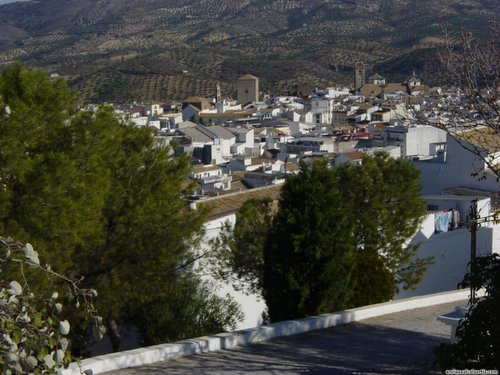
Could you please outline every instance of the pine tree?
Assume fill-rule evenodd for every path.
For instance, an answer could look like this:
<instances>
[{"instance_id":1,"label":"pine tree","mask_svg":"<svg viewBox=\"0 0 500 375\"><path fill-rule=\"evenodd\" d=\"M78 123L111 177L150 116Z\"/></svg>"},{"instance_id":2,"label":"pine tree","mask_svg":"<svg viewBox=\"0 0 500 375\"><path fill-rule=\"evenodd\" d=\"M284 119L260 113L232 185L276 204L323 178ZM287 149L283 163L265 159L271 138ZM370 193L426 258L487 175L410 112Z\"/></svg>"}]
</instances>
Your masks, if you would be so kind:
<instances>
[{"instance_id":1,"label":"pine tree","mask_svg":"<svg viewBox=\"0 0 500 375\"><path fill-rule=\"evenodd\" d=\"M145 310L140 308L146 296L162 295L161 306L155 306L155 311L173 311L179 301L173 293L168 304L168 291L175 290L174 286L191 282L193 287L186 289L184 302L188 305L205 298L206 290L187 272L182 272L179 266L188 258L191 247L201 238L204 211L191 211L185 199L185 178L190 168L187 157L172 157L169 145L156 141L148 129L142 129L117 118L110 107L102 106L94 110L84 110L62 80L50 81L44 72L13 65L5 68L0 77L0 177L3 187L0 191L0 231L23 241L32 243L57 271L79 280L82 287L96 289L99 293L98 307L106 322L116 350L120 347L119 328L122 323L144 328ZM75 315L72 334L75 352L85 351L87 330ZM206 333L212 333L211 320L207 318ZM154 298L146 301L153 309Z\"/></svg>"},{"instance_id":2,"label":"pine tree","mask_svg":"<svg viewBox=\"0 0 500 375\"><path fill-rule=\"evenodd\" d=\"M426 211L421 196L421 189L418 171L406 160L390 158L386 153L379 153L372 157L364 157L361 165L344 164L332 170L340 177L343 204L347 204L350 214L355 225L354 233L356 245L356 282L354 286L354 294L350 304L358 306L389 300L400 287L410 288L418 283L431 259L416 259L417 246L407 244L407 242L416 232Z\"/></svg>"},{"instance_id":3,"label":"pine tree","mask_svg":"<svg viewBox=\"0 0 500 375\"><path fill-rule=\"evenodd\" d=\"M386 154L377 154L373 157L364 157L362 165L345 164L331 168L325 163L315 163L310 167L302 163L300 173L296 176L290 176L283 187L278 209L272 221L261 221L257 220L263 213L257 202L248 202L253 208L246 207L240 211L232 237L229 237L234 258L243 250L233 248L240 238L251 238L251 249L262 249L262 260L258 251L251 251L256 260L245 265L257 268L245 275L263 275L262 292L267 304L271 321L289 319L390 300L400 287L410 288L418 283L431 259L416 259L417 247L406 244L416 231L425 213L425 208L421 196L418 171L404 160L392 159ZM241 270L236 261L230 265L237 276ZM254 235L257 228L259 235ZM254 287L259 285L257 279Z\"/></svg>"},{"instance_id":4,"label":"pine tree","mask_svg":"<svg viewBox=\"0 0 500 375\"><path fill-rule=\"evenodd\" d=\"M279 207L264 247L264 273L263 294L266 301L271 322L344 309L348 304L351 294L352 273L354 264L353 259L355 247L352 234L354 229L354 225L341 202L340 188L341 180L330 171L325 163L314 163L310 169L302 163L300 174L296 176L290 176L283 188Z\"/></svg>"}]
</instances>

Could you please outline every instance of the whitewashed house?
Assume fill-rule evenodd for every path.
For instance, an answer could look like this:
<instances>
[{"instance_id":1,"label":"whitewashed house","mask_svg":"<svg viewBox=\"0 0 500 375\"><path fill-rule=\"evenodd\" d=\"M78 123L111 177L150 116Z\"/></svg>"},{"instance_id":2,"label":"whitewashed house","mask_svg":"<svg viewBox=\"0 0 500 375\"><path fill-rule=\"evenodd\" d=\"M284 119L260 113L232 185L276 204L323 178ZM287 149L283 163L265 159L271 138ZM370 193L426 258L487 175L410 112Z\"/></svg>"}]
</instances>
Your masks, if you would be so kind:
<instances>
[{"instance_id":1,"label":"whitewashed house","mask_svg":"<svg viewBox=\"0 0 500 375\"><path fill-rule=\"evenodd\" d=\"M231 183L232 179L230 175L226 173L224 173L222 167L214 165L197 165L192 167L192 171L190 172L189 177L199 183L199 187L197 193L203 195L205 191L209 190L214 191L221 190L219 191L231 190Z\"/></svg>"},{"instance_id":2,"label":"whitewashed house","mask_svg":"<svg viewBox=\"0 0 500 375\"><path fill-rule=\"evenodd\" d=\"M135 117L131 117L129 120L137 126L140 127L147 127L149 122L149 118L146 116L137 116Z\"/></svg>"},{"instance_id":3,"label":"whitewashed house","mask_svg":"<svg viewBox=\"0 0 500 375\"><path fill-rule=\"evenodd\" d=\"M423 125L415 125L411 126L386 126L383 133L383 140L384 146L389 146L389 145L401 147L401 151L402 157L415 156L431 156L437 150L436 145L446 142L446 132L433 126Z\"/></svg>"},{"instance_id":4,"label":"whitewashed house","mask_svg":"<svg viewBox=\"0 0 500 375\"><path fill-rule=\"evenodd\" d=\"M231 147L231 155L252 155L255 144L254 139L254 129L251 127L229 127L228 130L233 133L236 137L236 141Z\"/></svg>"},{"instance_id":5,"label":"whitewashed house","mask_svg":"<svg viewBox=\"0 0 500 375\"><path fill-rule=\"evenodd\" d=\"M178 129L179 125L182 121L182 113L172 113L170 114L164 114L160 116L158 116L158 120L160 121L160 128L169 130L172 129Z\"/></svg>"},{"instance_id":6,"label":"whitewashed house","mask_svg":"<svg viewBox=\"0 0 500 375\"><path fill-rule=\"evenodd\" d=\"M280 142L278 146L279 146L280 153L291 154L296 154L303 155L306 153L314 152L319 153L333 153L334 149L334 140L329 137L313 137L306 136L302 137L298 137L293 139L290 139L286 142Z\"/></svg>"},{"instance_id":7,"label":"whitewashed house","mask_svg":"<svg viewBox=\"0 0 500 375\"><path fill-rule=\"evenodd\" d=\"M153 103L145 105L144 111L146 116L157 116L162 115L164 111L162 105L158 103Z\"/></svg>"},{"instance_id":8,"label":"whitewashed house","mask_svg":"<svg viewBox=\"0 0 500 375\"><path fill-rule=\"evenodd\" d=\"M324 97L329 99L331 98L348 97L350 94L350 90L346 87L328 87L325 89L325 93Z\"/></svg>"},{"instance_id":9,"label":"whitewashed house","mask_svg":"<svg viewBox=\"0 0 500 375\"><path fill-rule=\"evenodd\" d=\"M391 119L391 111L389 110L379 110L372 112L370 115L370 121L379 122L384 122L386 123L390 121Z\"/></svg>"},{"instance_id":10,"label":"whitewashed house","mask_svg":"<svg viewBox=\"0 0 500 375\"><path fill-rule=\"evenodd\" d=\"M413 160L414 165L420 170L424 194L441 194L447 189L460 187L470 189L475 189L487 193L496 200L500 200L500 185L495 174L486 168L485 162L473 153L465 149L451 136L447 134L446 150L441 149L435 158L424 160ZM500 144L500 136L489 135L488 137L480 137L476 140L470 139L485 155L489 155L494 160L500 163L500 152L494 148L493 151L489 151L489 145ZM461 142L468 142L464 140Z\"/></svg>"},{"instance_id":11,"label":"whitewashed house","mask_svg":"<svg viewBox=\"0 0 500 375\"><path fill-rule=\"evenodd\" d=\"M472 196L440 195L423 196L426 203L428 212L415 236L411 239L410 244L419 244L419 249L416 258L433 257L434 263L429 266L421 282L412 290L401 289L395 299L417 296L433 293L457 290L458 285L468 271L468 267L471 257L471 234L465 225L470 209L472 200L477 199L478 214L482 217L492 216L491 198ZM482 224L478 229L476 242L477 250L477 256L486 255L493 253L500 253L500 224L490 221ZM453 213L457 217L458 223L453 222ZM443 224L449 221L449 227Z\"/></svg>"},{"instance_id":12,"label":"whitewashed house","mask_svg":"<svg viewBox=\"0 0 500 375\"><path fill-rule=\"evenodd\" d=\"M332 124L332 113L334 109L334 100L330 99L313 99L311 102L311 111L313 116L313 120L312 122L320 124L325 124L329 125Z\"/></svg>"},{"instance_id":13,"label":"whitewashed house","mask_svg":"<svg viewBox=\"0 0 500 375\"><path fill-rule=\"evenodd\" d=\"M312 130L316 128L316 124L309 124L298 121L294 121L289 123L288 126L290 130L290 134L293 136L298 136L306 134L309 134Z\"/></svg>"}]
</instances>

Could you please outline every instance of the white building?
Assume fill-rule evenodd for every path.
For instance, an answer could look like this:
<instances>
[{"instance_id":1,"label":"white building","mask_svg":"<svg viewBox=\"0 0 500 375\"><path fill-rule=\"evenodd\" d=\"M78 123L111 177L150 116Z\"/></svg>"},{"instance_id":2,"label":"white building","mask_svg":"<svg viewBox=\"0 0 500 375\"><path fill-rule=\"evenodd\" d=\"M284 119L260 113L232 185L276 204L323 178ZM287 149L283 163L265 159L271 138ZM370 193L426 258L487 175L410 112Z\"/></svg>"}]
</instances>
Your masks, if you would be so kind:
<instances>
[{"instance_id":1,"label":"white building","mask_svg":"<svg viewBox=\"0 0 500 375\"><path fill-rule=\"evenodd\" d=\"M423 125L416 125L412 126L389 126L384 129L383 138L384 146L397 146L401 147L401 151L402 157L415 156L427 156L434 155L439 148L438 145L446 142L446 132L433 126Z\"/></svg>"},{"instance_id":2,"label":"white building","mask_svg":"<svg viewBox=\"0 0 500 375\"><path fill-rule=\"evenodd\" d=\"M335 165L340 165L345 163L349 163L353 165L361 165L362 163L363 156L365 155L363 152L355 150L356 151L351 151L345 152L338 154L335 158Z\"/></svg>"},{"instance_id":3,"label":"white building","mask_svg":"<svg viewBox=\"0 0 500 375\"><path fill-rule=\"evenodd\" d=\"M298 154L303 155L308 152L334 153L334 142L332 138L324 137L300 137L284 142L279 143L279 147L280 153L293 154Z\"/></svg>"},{"instance_id":4,"label":"white building","mask_svg":"<svg viewBox=\"0 0 500 375\"><path fill-rule=\"evenodd\" d=\"M311 111L313 115L313 123L324 124L328 125L332 124L332 113L334 109L334 101L331 99L313 99L311 102Z\"/></svg>"},{"instance_id":5,"label":"white building","mask_svg":"<svg viewBox=\"0 0 500 375\"><path fill-rule=\"evenodd\" d=\"M457 285L462 281L464 276L468 271L468 265L471 255L471 232L464 226L441 232L442 224L437 222L440 215L449 215L447 211L454 210L459 213L460 222L465 222L467 214L470 212L471 200L478 198L478 213L482 218L492 214L490 199L485 197L440 195L424 196L427 205L428 213L420 227L410 243L420 245L417 258L433 257L434 264L430 265L422 280L414 290L401 290L395 299L410 297L440 292L457 290ZM493 253L500 253L500 225L489 222L481 225L477 233L477 256L486 255Z\"/></svg>"},{"instance_id":6,"label":"white building","mask_svg":"<svg viewBox=\"0 0 500 375\"><path fill-rule=\"evenodd\" d=\"M182 113L173 113L171 114L164 114L158 117L158 119L160 122L160 128L163 129L178 129L179 125L182 121Z\"/></svg>"},{"instance_id":7,"label":"white building","mask_svg":"<svg viewBox=\"0 0 500 375\"><path fill-rule=\"evenodd\" d=\"M197 181L200 184L198 193L202 195L204 190L231 190L231 183L232 179L231 176L226 173L224 173L221 167L214 165L199 165L192 167L192 171L189 175L190 178Z\"/></svg>"},{"instance_id":8,"label":"white building","mask_svg":"<svg viewBox=\"0 0 500 375\"><path fill-rule=\"evenodd\" d=\"M145 114L148 116L155 116L162 115L164 111L163 112L163 107L158 103L153 103L151 104L147 104L145 107Z\"/></svg>"},{"instance_id":9,"label":"white building","mask_svg":"<svg viewBox=\"0 0 500 375\"><path fill-rule=\"evenodd\" d=\"M344 87L327 87L325 91L325 98L331 98L346 97L350 95L350 92L348 88Z\"/></svg>"},{"instance_id":10,"label":"white building","mask_svg":"<svg viewBox=\"0 0 500 375\"><path fill-rule=\"evenodd\" d=\"M446 149L440 151L436 157L426 160L413 160L414 165L420 170L424 194L431 195L425 197L429 214L424 221L419 231L413 239L411 243L420 243L419 257L434 256L435 263L429 269L423 280L417 287L415 291L402 291L398 297L418 295L448 290L454 290L467 271L467 265L470 260L470 247L471 239L470 232L464 227L447 232L435 233L435 224L436 216L444 210L454 209L460 212L460 221L465 221L470 209L472 199L477 198L480 218L489 217L500 209L500 185L495 175L489 170L485 168L485 163L474 154L464 148L452 137L448 135ZM481 225L477 233L477 255L486 255L493 252L500 253L500 225L490 221ZM492 158L498 157L498 153L490 153ZM483 151L488 155L487 142ZM442 195L444 193L461 195ZM477 146L481 147L481 142L477 142ZM475 171L479 175L472 175ZM491 141L492 135L487 139Z\"/></svg>"},{"instance_id":11,"label":"white building","mask_svg":"<svg viewBox=\"0 0 500 375\"><path fill-rule=\"evenodd\" d=\"M226 224L234 226L236 219L235 213L245 199L264 197L269 197L276 200L279 195L280 186L267 187L254 189L241 193L234 193L193 203L194 208L198 205L207 205L219 208L212 211L208 221L204 224L205 234L205 238L200 243L199 248L193 250L196 254L200 254L210 249L209 246L211 240L219 235L221 230ZM222 296L229 294L240 304L245 316L244 320L238 324L237 329L245 329L261 325L263 322L262 316L266 309L265 302L261 296L254 294L248 295L240 291L235 290L229 283L225 283L211 276L204 267L202 258L198 267L203 273L202 278L213 282L218 288L216 292Z\"/></svg>"},{"instance_id":12,"label":"white building","mask_svg":"<svg viewBox=\"0 0 500 375\"><path fill-rule=\"evenodd\" d=\"M231 147L231 153L234 155L251 155L255 145L255 138L254 129L250 127L229 127L228 130L233 133L236 137L236 141Z\"/></svg>"},{"instance_id":13,"label":"white building","mask_svg":"<svg viewBox=\"0 0 500 375\"><path fill-rule=\"evenodd\" d=\"M347 111L342 111L334 110L336 111L332 111L332 125L337 126L347 125L348 124L348 120L349 112Z\"/></svg>"},{"instance_id":14,"label":"white building","mask_svg":"<svg viewBox=\"0 0 500 375\"><path fill-rule=\"evenodd\" d=\"M424 194L441 194L448 189L460 187L470 189L474 189L486 192L485 195L499 198L500 185L495 175L485 167L485 162L471 152L465 149L452 137L447 135L446 150L439 153L439 156L428 160L417 160L413 161L414 165L420 170ZM500 158L498 150L496 154L492 153L491 158Z\"/></svg>"},{"instance_id":15,"label":"white building","mask_svg":"<svg viewBox=\"0 0 500 375\"><path fill-rule=\"evenodd\" d=\"M315 124L306 124L299 121L293 121L295 122L290 122L288 125L290 130L290 134L293 136L301 135L310 133L316 126Z\"/></svg>"},{"instance_id":16,"label":"white building","mask_svg":"<svg viewBox=\"0 0 500 375\"><path fill-rule=\"evenodd\" d=\"M133 123L137 126L140 127L144 127L148 126L149 120L149 118L145 116L141 116L139 117L131 117L130 120Z\"/></svg>"}]
</instances>

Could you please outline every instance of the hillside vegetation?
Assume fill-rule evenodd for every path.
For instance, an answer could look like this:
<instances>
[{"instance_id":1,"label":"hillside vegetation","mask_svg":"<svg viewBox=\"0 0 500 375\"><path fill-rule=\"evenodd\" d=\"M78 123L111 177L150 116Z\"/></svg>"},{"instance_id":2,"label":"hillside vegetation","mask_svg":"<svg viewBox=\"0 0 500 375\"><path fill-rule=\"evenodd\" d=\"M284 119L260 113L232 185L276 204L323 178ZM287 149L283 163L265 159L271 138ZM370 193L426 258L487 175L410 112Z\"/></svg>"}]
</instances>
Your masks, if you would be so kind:
<instances>
[{"instance_id":1,"label":"hillside vegetation","mask_svg":"<svg viewBox=\"0 0 500 375\"><path fill-rule=\"evenodd\" d=\"M337 83L350 84L353 64L365 64L369 70L375 68L390 79L398 79L414 70L428 83L438 83L439 77L434 60L441 43L441 26L445 23L452 28L463 28L486 33L489 22L500 12L497 0L418 0L189 0L65 0L46 0L15 3L0 6L0 65L18 60L62 75L88 99L94 101L157 100L182 99L194 94L214 96L219 81L224 95L234 95L237 77L249 72L261 78L261 88L271 93L304 91L314 86Z\"/></svg>"}]
</instances>

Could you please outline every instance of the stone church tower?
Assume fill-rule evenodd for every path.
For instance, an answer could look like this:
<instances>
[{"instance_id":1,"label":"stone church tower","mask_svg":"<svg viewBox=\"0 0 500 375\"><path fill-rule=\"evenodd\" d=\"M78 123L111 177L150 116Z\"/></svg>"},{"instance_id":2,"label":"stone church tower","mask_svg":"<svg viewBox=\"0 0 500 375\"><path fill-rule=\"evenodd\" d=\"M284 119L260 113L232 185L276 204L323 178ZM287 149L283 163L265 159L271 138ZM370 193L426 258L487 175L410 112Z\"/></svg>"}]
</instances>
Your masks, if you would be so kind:
<instances>
[{"instance_id":1,"label":"stone church tower","mask_svg":"<svg viewBox=\"0 0 500 375\"><path fill-rule=\"evenodd\" d=\"M259 79L252 75L248 74L238 79L237 96L237 101L242 104L253 102L259 102Z\"/></svg>"},{"instance_id":2,"label":"stone church tower","mask_svg":"<svg viewBox=\"0 0 500 375\"><path fill-rule=\"evenodd\" d=\"M365 68L362 66L355 66L354 71L354 91L359 92L362 86L364 86L366 82L365 81Z\"/></svg>"}]
</instances>

